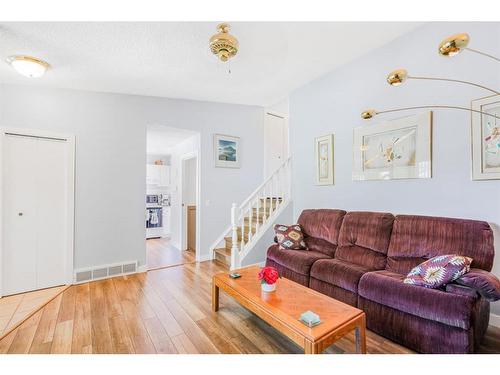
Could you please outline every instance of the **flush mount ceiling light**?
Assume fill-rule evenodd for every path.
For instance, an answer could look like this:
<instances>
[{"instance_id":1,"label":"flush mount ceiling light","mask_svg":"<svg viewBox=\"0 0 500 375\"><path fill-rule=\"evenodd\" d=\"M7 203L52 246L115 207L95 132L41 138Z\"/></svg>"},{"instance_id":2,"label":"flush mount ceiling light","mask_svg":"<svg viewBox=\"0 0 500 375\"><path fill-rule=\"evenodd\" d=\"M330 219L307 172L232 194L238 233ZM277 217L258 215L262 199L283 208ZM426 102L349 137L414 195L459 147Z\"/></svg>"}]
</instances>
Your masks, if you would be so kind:
<instances>
[{"instance_id":1,"label":"flush mount ceiling light","mask_svg":"<svg viewBox=\"0 0 500 375\"><path fill-rule=\"evenodd\" d=\"M212 53L218 57L220 61L225 62L232 58L238 53L239 43L237 39L229 33L230 25L226 23L222 23L217 26L218 33L212 36L209 43Z\"/></svg>"},{"instance_id":2,"label":"flush mount ceiling light","mask_svg":"<svg viewBox=\"0 0 500 375\"><path fill-rule=\"evenodd\" d=\"M7 58L7 62L20 74L27 77L32 78L38 78L44 75L44 73L51 67L48 63L40 59L34 57L22 55L17 55L15 56L11 56Z\"/></svg>"}]
</instances>

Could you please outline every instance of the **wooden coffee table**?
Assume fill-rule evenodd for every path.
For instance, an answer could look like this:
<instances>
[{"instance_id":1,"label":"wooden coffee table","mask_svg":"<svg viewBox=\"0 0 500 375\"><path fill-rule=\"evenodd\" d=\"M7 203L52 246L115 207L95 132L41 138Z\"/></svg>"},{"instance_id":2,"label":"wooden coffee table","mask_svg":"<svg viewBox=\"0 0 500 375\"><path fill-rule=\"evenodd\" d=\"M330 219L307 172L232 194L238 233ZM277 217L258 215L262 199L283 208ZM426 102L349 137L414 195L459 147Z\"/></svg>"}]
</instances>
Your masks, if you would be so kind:
<instances>
[{"instance_id":1,"label":"wooden coffee table","mask_svg":"<svg viewBox=\"0 0 500 375\"><path fill-rule=\"evenodd\" d=\"M212 309L216 312L219 308L219 289L221 289L242 305L303 348L306 354L318 354L351 331L355 331L357 353L366 353L366 340L365 331L366 319L363 311L315 291L285 278L278 280L276 291L268 293L261 292L260 282L257 277L260 267L252 266L234 271L242 274L241 278L233 279L229 277L228 272L218 273L213 277L212 286ZM307 310L311 310L320 316L322 322L317 326L310 328L299 321L300 315Z\"/></svg>"}]
</instances>

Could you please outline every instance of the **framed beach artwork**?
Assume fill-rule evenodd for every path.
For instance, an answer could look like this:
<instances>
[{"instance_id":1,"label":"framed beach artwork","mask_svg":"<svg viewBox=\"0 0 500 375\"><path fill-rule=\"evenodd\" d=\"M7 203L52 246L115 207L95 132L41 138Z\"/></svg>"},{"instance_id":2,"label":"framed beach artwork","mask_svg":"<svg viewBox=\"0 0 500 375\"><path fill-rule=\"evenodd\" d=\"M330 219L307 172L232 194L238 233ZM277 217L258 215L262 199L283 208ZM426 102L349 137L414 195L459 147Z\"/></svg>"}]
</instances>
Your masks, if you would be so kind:
<instances>
[{"instance_id":1,"label":"framed beach artwork","mask_svg":"<svg viewBox=\"0 0 500 375\"><path fill-rule=\"evenodd\" d=\"M366 126L354 128L353 137L353 180L380 180L422 178L430 178L432 174L431 150L432 146L432 112L426 112L420 114Z\"/></svg>"},{"instance_id":2,"label":"framed beach artwork","mask_svg":"<svg viewBox=\"0 0 500 375\"><path fill-rule=\"evenodd\" d=\"M483 114L472 112L471 132L472 150L472 180L500 179L500 119ZM472 101L472 109L492 114L500 118L500 95L495 95Z\"/></svg>"},{"instance_id":3,"label":"framed beach artwork","mask_svg":"<svg viewBox=\"0 0 500 375\"><path fill-rule=\"evenodd\" d=\"M316 185L333 185L334 181L334 151L333 146L334 136L335 135L331 134L316 138L315 139L315 153L316 175Z\"/></svg>"},{"instance_id":4,"label":"framed beach artwork","mask_svg":"<svg viewBox=\"0 0 500 375\"><path fill-rule=\"evenodd\" d=\"M215 167L240 168L240 138L236 137L218 134L214 134L214 149Z\"/></svg>"}]
</instances>

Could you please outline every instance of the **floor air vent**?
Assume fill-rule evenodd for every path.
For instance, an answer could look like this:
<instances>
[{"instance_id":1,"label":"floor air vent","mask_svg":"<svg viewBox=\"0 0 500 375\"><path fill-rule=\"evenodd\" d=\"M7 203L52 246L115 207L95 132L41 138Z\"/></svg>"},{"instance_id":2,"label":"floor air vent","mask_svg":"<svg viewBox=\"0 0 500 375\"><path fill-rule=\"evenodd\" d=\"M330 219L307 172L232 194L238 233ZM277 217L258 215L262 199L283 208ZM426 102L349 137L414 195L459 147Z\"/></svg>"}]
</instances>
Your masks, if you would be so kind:
<instances>
[{"instance_id":1,"label":"floor air vent","mask_svg":"<svg viewBox=\"0 0 500 375\"><path fill-rule=\"evenodd\" d=\"M80 283L112 277L121 275L133 273L137 272L137 261L133 262L127 262L120 264L105 265L100 267L81 269L75 271L75 283Z\"/></svg>"}]
</instances>

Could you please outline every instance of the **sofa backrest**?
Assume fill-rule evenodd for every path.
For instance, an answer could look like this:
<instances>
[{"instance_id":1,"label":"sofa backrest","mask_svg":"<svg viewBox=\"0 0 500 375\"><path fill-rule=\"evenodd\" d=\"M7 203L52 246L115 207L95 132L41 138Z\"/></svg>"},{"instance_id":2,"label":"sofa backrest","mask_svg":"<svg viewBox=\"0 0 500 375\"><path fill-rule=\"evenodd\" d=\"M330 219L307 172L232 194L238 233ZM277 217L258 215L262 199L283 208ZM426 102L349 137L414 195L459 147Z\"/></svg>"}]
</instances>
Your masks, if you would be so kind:
<instances>
[{"instance_id":1,"label":"sofa backrest","mask_svg":"<svg viewBox=\"0 0 500 375\"><path fill-rule=\"evenodd\" d=\"M334 209L307 209L302 212L298 220L303 230L306 244L309 250L321 252L332 257L336 251L340 229L346 211Z\"/></svg>"},{"instance_id":2,"label":"sofa backrest","mask_svg":"<svg viewBox=\"0 0 500 375\"><path fill-rule=\"evenodd\" d=\"M488 223L483 221L437 217L406 215L399 215L395 218L389 249L386 269L400 274L406 274L414 267L424 261L437 255L456 254L467 256L473 258L472 267L490 271L492 267L494 255L493 233Z\"/></svg>"},{"instance_id":3,"label":"sofa backrest","mask_svg":"<svg viewBox=\"0 0 500 375\"><path fill-rule=\"evenodd\" d=\"M371 270L381 270L385 268L386 262L386 256L390 240L394 218L391 213L365 212L348 212L344 217L340 231L337 250L335 254L335 258L357 264L365 267Z\"/></svg>"}]
</instances>

